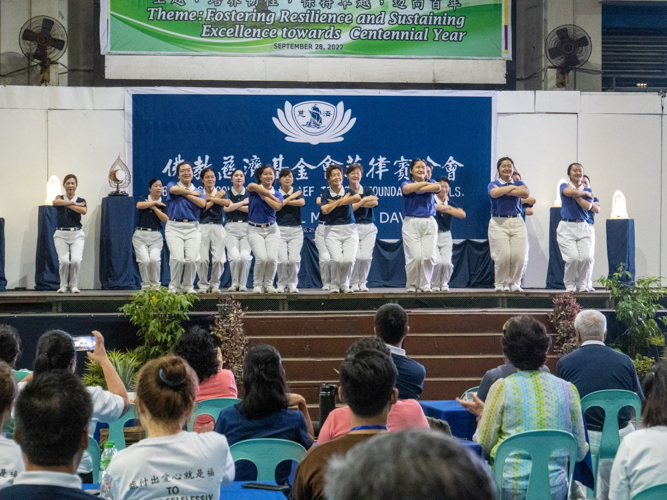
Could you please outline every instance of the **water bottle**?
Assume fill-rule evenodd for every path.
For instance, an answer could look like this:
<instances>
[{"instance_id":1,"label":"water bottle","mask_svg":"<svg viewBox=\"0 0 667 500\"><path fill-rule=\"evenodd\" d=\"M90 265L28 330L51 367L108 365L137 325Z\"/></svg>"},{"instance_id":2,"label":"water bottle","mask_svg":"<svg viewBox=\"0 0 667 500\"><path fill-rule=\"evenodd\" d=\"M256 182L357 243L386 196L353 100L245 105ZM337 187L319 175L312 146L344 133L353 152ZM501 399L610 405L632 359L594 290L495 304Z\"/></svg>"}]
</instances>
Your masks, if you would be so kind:
<instances>
[{"instance_id":1,"label":"water bottle","mask_svg":"<svg viewBox=\"0 0 667 500\"><path fill-rule=\"evenodd\" d=\"M319 396L319 406L320 412L319 421L320 429L323 425L330 412L334 410L336 406L336 400L337 388L335 385L327 384L321 384Z\"/></svg>"},{"instance_id":2,"label":"water bottle","mask_svg":"<svg viewBox=\"0 0 667 500\"><path fill-rule=\"evenodd\" d=\"M107 441L104 446L104 450L101 456L100 465L100 498L112 500L113 498L110 486L110 479L106 471L112 459L117 453L114 442Z\"/></svg>"}]
</instances>

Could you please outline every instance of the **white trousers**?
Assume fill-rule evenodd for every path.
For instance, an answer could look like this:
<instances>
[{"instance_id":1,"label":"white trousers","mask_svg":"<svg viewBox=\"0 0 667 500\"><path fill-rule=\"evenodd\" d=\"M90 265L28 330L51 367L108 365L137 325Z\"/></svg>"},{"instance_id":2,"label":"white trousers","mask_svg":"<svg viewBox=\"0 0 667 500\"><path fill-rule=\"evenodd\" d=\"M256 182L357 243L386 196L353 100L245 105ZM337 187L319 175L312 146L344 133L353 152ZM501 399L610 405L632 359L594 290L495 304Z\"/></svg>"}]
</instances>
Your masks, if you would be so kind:
<instances>
[{"instance_id":1,"label":"white trousers","mask_svg":"<svg viewBox=\"0 0 667 500\"><path fill-rule=\"evenodd\" d=\"M325 243L325 228L326 226L320 223L316 228L314 241L319 255L319 263L321 279L323 286L331 286L331 257Z\"/></svg>"},{"instance_id":2,"label":"white trousers","mask_svg":"<svg viewBox=\"0 0 667 500\"><path fill-rule=\"evenodd\" d=\"M573 291L580 287L586 286L590 268L593 261L593 237L594 229L586 222L579 222L581 223L560 221L557 230L557 240L565 265L563 281L567 291Z\"/></svg>"},{"instance_id":3,"label":"white trousers","mask_svg":"<svg viewBox=\"0 0 667 500\"><path fill-rule=\"evenodd\" d=\"M339 288L344 286L349 287L350 281L359 243L359 236L356 224L343 224L337 225L325 226L325 241L326 247L331 257L331 285Z\"/></svg>"},{"instance_id":4,"label":"white trousers","mask_svg":"<svg viewBox=\"0 0 667 500\"><path fill-rule=\"evenodd\" d=\"M361 287L365 287L367 282L367 278L370 270L376 238L378 230L374 223L368 224L357 224L359 243L356 259L353 268L351 280L351 284Z\"/></svg>"},{"instance_id":5,"label":"white trousers","mask_svg":"<svg viewBox=\"0 0 667 500\"><path fill-rule=\"evenodd\" d=\"M454 267L452 262L453 248L453 243L451 231L439 231L437 238L437 262L434 269L431 281L432 287L439 287L437 288L447 287L452 275Z\"/></svg>"},{"instance_id":6,"label":"white trousers","mask_svg":"<svg viewBox=\"0 0 667 500\"><path fill-rule=\"evenodd\" d=\"M165 229L165 237L170 254L170 261L169 259L171 277L170 279L169 290L174 292L181 291L189 292L193 287L200 246L201 236L198 222L178 222L169 220L166 224Z\"/></svg>"},{"instance_id":7,"label":"white trousers","mask_svg":"<svg viewBox=\"0 0 667 500\"><path fill-rule=\"evenodd\" d=\"M587 275L586 284L588 288L593 288L593 269L594 265L595 245L596 241L595 236L595 229L593 225L590 225L591 233L591 257L592 255L590 267Z\"/></svg>"},{"instance_id":8,"label":"white trousers","mask_svg":"<svg viewBox=\"0 0 667 500\"><path fill-rule=\"evenodd\" d=\"M163 246L163 238L160 231L147 231L135 230L132 241L142 281L141 288L144 289L151 287L160 287L161 258L161 253Z\"/></svg>"},{"instance_id":9,"label":"white trousers","mask_svg":"<svg viewBox=\"0 0 667 500\"><path fill-rule=\"evenodd\" d=\"M495 265L495 286L519 286L523 270L526 263L526 248L527 234L524 221L520 216L510 218L492 217L489 222L488 231L488 236L491 256Z\"/></svg>"},{"instance_id":10,"label":"white trousers","mask_svg":"<svg viewBox=\"0 0 667 500\"><path fill-rule=\"evenodd\" d=\"M255 257L254 276L254 287L266 287L273 286L273 282L276 274L277 266L278 253L280 242L280 230L275 222L273 225L263 228L255 227L249 224L248 231L248 240L253 253Z\"/></svg>"},{"instance_id":11,"label":"white trousers","mask_svg":"<svg viewBox=\"0 0 667 500\"><path fill-rule=\"evenodd\" d=\"M248 224L245 222L228 222L225 227L226 231L225 244L227 251L227 255L230 265L230 270L232 281L232 286L241 286L245 287L247 284L249 272L252 260L250 245L248 239Z\"/></svg>"},{"instance_id":12,"label":"white trousers","mask_svg":"<svg viewBox=\"0 0 667 500\"><path fill-rule=\"evenodd\" d=\"M225 238L226 232L222 225L218 224L200 224L201 241L197 266L197 273L199 278L198 289L206 289L210 287L217 289L220 285L220 278L224 269L225 257ZM208 280L209 260L209 250L211 255L210 268L211 266L211 277L210 281Z\"/></svg>"},{"instance_id":13,"label":"white trousers","mask_svg":"<svg viewBox=\"0 0 667 500\"><path fill-rule=\"evenodd\" d=\"M77 231L70 231L56 230L54 233L54 243L58 256L59 265L60 285L61 288L67 288L69 279L69 285L70 289L78 287L80 271L85 239L85 235L82 229Z\"/></svg>"},{"instance_id":14,"label":"white trousers","mask_svg":"<svg viewBox=\"0 0 667 500\"><path fill-rule=\"evenodd\" d=\"M601 460L598 464L598 474L596 479L597 491L596 498L608 499L610 478L613 460ZM588 433L591 453L597 453L600 446L602 432L589 430ZM630 421L628 424L623 428L619 429L619 436L621 440L636 429Z\"/></svg>"},{"instance_id":15,"label":"white trousers","mask_svg":"<svg viewBox=\"0 0 667 500\"><path fill-rule=\"evenodd\" d=\"M404 220L402 232L406 266L406 288L412 288L425 290L429 289L434 267L437 261L437 224L433 217L419 218L407 216Z\"/></svg>"},{"instance_id":16,"label":"white trousers","mask_svg":"<svg viewBox=\"0 0 667 500\"><path fill-rule=\"evenodd\" d=\"M296 287L298 283L298 274L300 267L301 259L300 255L303 243L303 231L301 226L282 226L280 229L280 243L279 247L277 272L278 276L278 287L284 287L290 285Z\"/></svg>"}]
</instances>

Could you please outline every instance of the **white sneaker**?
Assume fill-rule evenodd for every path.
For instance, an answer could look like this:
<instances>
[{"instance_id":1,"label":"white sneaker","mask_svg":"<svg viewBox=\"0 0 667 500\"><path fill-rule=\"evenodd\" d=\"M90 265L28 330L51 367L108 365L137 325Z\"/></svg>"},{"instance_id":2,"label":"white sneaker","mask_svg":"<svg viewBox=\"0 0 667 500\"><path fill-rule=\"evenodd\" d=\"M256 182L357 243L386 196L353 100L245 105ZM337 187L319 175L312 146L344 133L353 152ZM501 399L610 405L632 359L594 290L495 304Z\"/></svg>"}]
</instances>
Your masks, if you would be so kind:
<instances>
[{"instance_id":1,"label":"white sneaker","mask_svg":"<svg viewBox=\"0 0 667 500\"><path fill-rule=\"evenodd\" d=\"M355 284L351 286L351 291L354 292L359 292L360 288L357 284Z\"/></svg>"},{"instance_id":2,"label":"white sneaker","mask_svg":"<svg viewBox=\"0 0 667 500\"><path fill-rule=\"evenodd\" d=\"M583 285L581 286L579 286L577 290L579 292L587 292L589 291L587 286Z\"/></svg>"},{"instance_id":3,"label":"white sneaker","mask_svg":"<svg viewBox=\"0 0 667 500\"><path fill-rule=\"evenodd\" d=\"M299 291L297 287L293 285L289 285L288 288L288 293L299 293Z\"/></svg>"},{"instance_id":4,"label":"white sneaker","mask_svg":"<svg viewBox=\"0 0 667 500\"><path fill-rule=\"evenodd\" d=\"M500 285L496 285L494 291L497 292L501 292L505 291L504 288L504 286Z\"/></svg>"},{"instance_id":5,"label":"white sneaker","mask_svg":"<svg viewBox=\"0 0 667 500\"><path fill-rule=\"evenodd\" d=\"M594 292L597 290L592 286L591 285L587 286L588 293L589 292Z\"/></svg>"},{"instance_id":6,"label":"white sneaker","mask_svg":"<svg viewBox=\"0 0 667 500\"><path fill-rule=\"evenodd\" d=\"M214 287L209 289L209 293L216 294L223 294L223 292L220 288L216 287Z\"/></svg>"},{"instance_id":7,"label":"white sneaker","mask_svg":"<svg viewBox=\"0 0 667 500\"><path fill-rule=\"evenodd\" d=\"M66 293L68 290L69 289L65 286L61 286L57 291L57 293Z\"/></svg>"},{"instance_id":8,"label":"white sneaker","mask_svg":"<svg viewBox=\"0 0 667 500\"><path fill-rule=\"evenodd\" d=\"M503 286L503 290L504 292L508 292L510 291L510 287L508 285L504 285L506 286Z\"/></svg>"},{"instance_id":9,"label":"white sneaker","mask_svg":"<svg viewBox=\"0 0 667 500\"><path fill-rule=\"evenodd\" d=\"M331 290L331 286L329 284L325 284L322 286L322 290L325 291L329 291Z\"/></svg>"},{"instance_id":10,"label":"white sneaker","mask_svg":"<svg viewBox=\"0 0 667 500\"><path fill-rule=\"evenodd\" d=\"M278 291L275 287L271 286L267 286L263 288L265 288L265 292L268 293L278 293Z\"/></svg>"},{"instance_id":11,"label":"white sneaker","mask_svg":"<svg viewBox=\"0 0 667 500\"><path fill-rule=\"evenodd\" d=\"M197 294L204 294L209 293L208 288L198 288L196 291Z\"/></svg>"},{"instance_id":12,"label":"white sneaker","mask_svg":"<svg viewBox=\"0 0 667 500\"><path fill-rule=\"evenodd\" d=\"M519 286L514 284L510 286L510 291L513 292L523 292L523 289Z\"/></svg>"},{"instance_id":13,"label":"white sneaker","mask_svg":"<svg viewBox=\"0 0 667 500\"><path fill-rule=\"evenodd\" d=\"M245 285L240 285L238 289L239 292L247 292L248 289L247 288Z\"/></svg>"},{"instance_id":14,"label":"white sneaker","mask_svg":"<svg viewBox=\"0 0 667 500\"><path fill-rule=\"evenodd\" d=\"M363 284L359 286L359 291L362 292L367 292L369 291L368 287L364 284Z\"/></svg>"},{"instance_id":15,"label":"white sneaker","mask_svg":"<svg viewBox=\"0 0 667 500\"><path fill-rule=\"evenodd\" d=\"M353 291L351 288L346 285L342 285L341 288L341 292L344 293L352 293Z\"/></svg>"},{"instance_id":16,"label":"white sneaker","mask_svg":"<svg viewBox=\"0 0 667 500\"><path fill-rule=\"evenodd\" d=\"M566 294L568 292L575 292L577 291L576 287L572 286L568 287L566 287L565 290Z\"/></svg>"},{"instance_id":17,"label":"white sneaker","mask_svg":"<svg viewBox=\"0 0 667 500\"><path fill-rule=\"evenodd\" d=\"M252 293L256 294L260 294L265 292L261 286L256 286L255 288L254 286Z\"/></svg>"},{"instance_id":18,"label":"white sneaker","mask_svg":"<svg viewBox=\"0 0 667 500\"><path fill-rule=\"evenodd\" d=\"M449 286L447 285L443 285L445 286L442 286L440 290L443 292L447 292L450 291Z\"/></svg>"},{"instance_id":19,"label":"white sneaker","mask_svg":"<svg viewBox=\"0 0 667 500\"><path fill-rule=\"evenodd\" d=\"M431 290L432 292L436 292L436 293L441 291L442 290L438 287L432 287Z\"/></svg>"},{"instance_id":20,"label":"white sneaker","mask_svg":"<svg viewBox=\"0 0 667 500\"><path fill-rule=\"evenodd\" d=\"M168 292L173 293L179 293L180 290L179 289L175 287L169 286L168 288Z\"/></svg>"},{"instance_id":21,"label":"white sneaker","mask_svg":"<svg viewBox=\"0 0 667 500\"><path fill-rule=\"evenodd\" d=\"M430 286L428 287L423 288L419 291L426 293L432 293L433 291L431 287Z\"/></svg>"},{"instance_id":22,"label":"white sneaker","mask_svg":"<svg viewBox=\"0 0 667 500\"><path fill-rule=\"evenodd\" d=\"M235 284L232 284L228 289L229 293L230 292L238 291L239 289L239 285Z\"/></svg>"},{"instance_id":23,"label":"white sneaker","mask_svg":"<svg viewBox=\"0 0 667 500\"><path fill-rule=\"evenodd\" d=\"M410 288L406 288L406 293L416 293L416 288L412 287L408 287Z\"/></svg>"},{"instance_id":24,"label":"white sneaker","mask_svg":"<svg viewBox=\"0 0 667 500\"><path fill-rule=\"evenodd\" d=\"M197 293L193 286L190 288L184 291L182 288L182 292L186 294L193 294Z\"/></svg>"},{"instance_id":25,"label":"white sneaker","mask_svg":"<svg viewBox=\"0 0 667 500\"><path fill-rule=\"evenodd\" d=\"M339 288L335 286L331 286L330 291L332 293L340 293L340 289Z\"/></svg>"},{"instance_id":26,"label":"white sneaker","mask_svg":"<svg viewBox=\"0 0 667 500\"><path fill-rule=\"evenodd\" d=\"M276 292L279 293L285 293L285 287L283 286L279 286L276 288Z\"/></svg>"},{"instance_id":27,"label":"white sneaker","mask_svg":"<svg viewBox=\"0 0 667 500\"><path fill-rule=\"evenodd\" d=\"M76 293L76 294L80 293L80 291L78 287L74 286L75 287L71 287L70 292L72 293Z\"/></svg>"}]
</instances>

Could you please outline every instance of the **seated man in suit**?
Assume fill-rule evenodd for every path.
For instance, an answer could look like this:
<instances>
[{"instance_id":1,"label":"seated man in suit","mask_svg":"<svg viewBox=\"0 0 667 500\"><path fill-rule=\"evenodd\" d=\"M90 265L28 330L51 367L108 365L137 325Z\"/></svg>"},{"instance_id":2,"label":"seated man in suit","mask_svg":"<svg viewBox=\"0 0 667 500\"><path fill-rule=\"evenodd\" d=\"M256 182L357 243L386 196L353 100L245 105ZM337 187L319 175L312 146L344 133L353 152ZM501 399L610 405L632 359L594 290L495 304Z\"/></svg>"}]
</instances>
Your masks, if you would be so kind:
<instances>
[{"instance_id":1,"label":"seated man in suit","mask_svg":"<svg viewBox=\"0 0 667 500\"><path fill-rule=\"evenodd\" d=\"M377 337L385 342L391 351L391 356L398 371L396 386L399 392L399 399L419 399L422 393L425 376L425 367L407 356L405 351L402 347L404 341L409 332L408 317L403 308L397 304L385 304L376 311L374 332Z\"/></svg>"},{"instance_id":2,"label":"seated man in suit","mask_svg":"<svg viewBox=\"0 0 667 500\"><path fill-rule=\"evenodd\" d=\"M582 399L590 393L602 390L618 389L636 392L643 401L644 398L632 359L627 356L604 344L607 332L607 325L605 316L597 310L583 310L577 316L574 323L579 348L558 361L556 375L561 378L575 385ZM596 452L599 447L605 413L599 408L593 408L585 413L591 452ZM609 489L609 479L613 461L604 460L600 462L598 470L597 487L598 498L607 498ZM618 419L621 439L628 434L635 430L631 421L630 407L620 410Z\"/></svg>"},{"instance_id":3,"label":"seated man in suit","mask_svg":"<svg viewBox=\"0 0 667 500\"><path fill-rule=\"evenodd\" d=\"M15 407L15 440L21 447L26 470L18 474L11 485L0 492L1 500L90 500L90 495L81 489L82 483L76 471L83 453L88 448L88 426L93 410L91 397L75 374L63 371L55 371L40 374L27 384L19 394Z\"/></svg>"}]
</instances>

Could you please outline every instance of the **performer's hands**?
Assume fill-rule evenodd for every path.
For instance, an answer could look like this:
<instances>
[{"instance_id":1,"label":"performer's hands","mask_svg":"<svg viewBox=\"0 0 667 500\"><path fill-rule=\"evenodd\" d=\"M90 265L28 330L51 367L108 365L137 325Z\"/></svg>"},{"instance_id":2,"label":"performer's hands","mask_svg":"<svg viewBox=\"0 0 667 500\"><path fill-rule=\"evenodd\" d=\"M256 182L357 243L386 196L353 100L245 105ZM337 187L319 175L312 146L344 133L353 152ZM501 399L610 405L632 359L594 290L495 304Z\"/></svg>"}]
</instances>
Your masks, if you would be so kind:
<instances>
[{"instance_id":1,"label":"performer's hands","mask_svg":"<svg viewBox=\"0 0 667 500\"><path fill-rule=\"evenodd\" d=\"M299 190L295 192L291 195L295 198L296 198L302 194L302 192L303 191Z\"/></svg>"},{"instance_id":2,"label":"performer's hands","mask_svg":"<svg viewBox=\"0 0 667 500\"><path fill-rule=\"evenodd\" d=\"M166 204L160 201L157 201L155 204L156 207L165 208L166 208Z\"/></svg>"}]
</instances>

